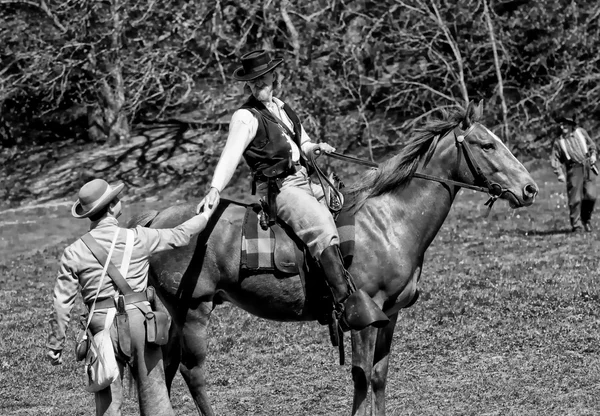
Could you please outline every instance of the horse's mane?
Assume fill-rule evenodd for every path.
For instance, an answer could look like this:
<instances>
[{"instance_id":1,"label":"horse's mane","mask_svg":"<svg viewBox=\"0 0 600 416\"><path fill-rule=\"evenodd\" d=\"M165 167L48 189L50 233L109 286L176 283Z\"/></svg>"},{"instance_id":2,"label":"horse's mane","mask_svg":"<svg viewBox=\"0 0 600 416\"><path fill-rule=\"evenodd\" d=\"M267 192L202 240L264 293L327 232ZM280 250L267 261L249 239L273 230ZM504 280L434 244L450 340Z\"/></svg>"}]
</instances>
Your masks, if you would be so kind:
<instances>
[{"instance_id":1,"label":"horse's mane","mask_svg":"<svg viewBox=\"0 0 600 416\"><path fill-rule=\"evenodd\" d=\"M424 163L427 164L432 156L440 139L448 132L458 126L466 117L466 112L457 109L452 111L442 110L442 118L429 120L426 125L416 130L416 134L398 154L380 164L378 168L369 171L358 181L344 190L345 197L348 211L356 212L363 206L367 199L392 191L406 184L415 172L421 160L425 157Z\"/></svg>"}]
</instances>

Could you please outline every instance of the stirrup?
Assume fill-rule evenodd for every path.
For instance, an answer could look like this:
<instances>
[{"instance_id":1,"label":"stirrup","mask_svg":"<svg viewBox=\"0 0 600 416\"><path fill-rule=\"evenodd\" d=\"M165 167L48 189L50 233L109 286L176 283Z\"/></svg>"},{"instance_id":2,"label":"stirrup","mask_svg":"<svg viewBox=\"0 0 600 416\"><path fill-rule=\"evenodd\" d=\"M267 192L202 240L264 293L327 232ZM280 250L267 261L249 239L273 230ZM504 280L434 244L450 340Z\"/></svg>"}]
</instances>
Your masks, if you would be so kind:
<instances>
[{"instance_id":1,"label":"stirrup","mask_svg":"<svg viewBox=\"0 0 600 416\"><path fill-rule=\"evenodd\" d=\"M377 328L384 328L389 322L389 318L379 307L368 294L361 289L359 289L354 292L345 300L344 305L343 317L340 321L345 322L350 329L357 330L361 330L371 325Z\"/></svg>"}]
</instances>

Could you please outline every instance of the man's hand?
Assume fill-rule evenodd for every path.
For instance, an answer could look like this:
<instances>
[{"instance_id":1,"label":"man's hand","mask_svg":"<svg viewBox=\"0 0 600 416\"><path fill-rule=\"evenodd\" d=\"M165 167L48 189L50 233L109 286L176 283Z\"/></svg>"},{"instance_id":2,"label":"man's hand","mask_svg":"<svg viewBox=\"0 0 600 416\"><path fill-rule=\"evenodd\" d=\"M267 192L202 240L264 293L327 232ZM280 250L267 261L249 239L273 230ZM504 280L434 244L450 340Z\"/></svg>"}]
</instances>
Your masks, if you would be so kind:
<instances>
[{"instance_id":1,"label":"man's hand","mask_svg":"<svg viewBox=\"0 0 600 416\"><path fill-rule=\"evenodd\" d=\"M565 182L566 178L565 179L564 173L563 175L562 173L558 175L557 180L560 182Z\"/></svg>"},{"instance_id":2,"label":"man's hand","mask_svg":"<svg viewBox=\"0 0 600 416\"><path fill-rule=\"evenodd\" d=\"M50 349L47 353L47 357L50 361L52 365L57 365L62 364L63 360L62 359L62 350L57 350Z\"/></svg>"},{"instance_id":3,"label":"man's hand","mask_svg":"<svg viewBox=\"0 0 600 416\"><path fill-rule=\"evenodd\" d=\"M320 156L322 152L326 153L330 153L335 151L336 149L330 145L326 143L318 143L312 148L312 152L317 156Z\"/></svg>"},{"instance_id":4,"label":"man's hand","mask_svg":"<svg viewBox=\"0 0 600 416\"><path fill-rule=\"evenodd\" d=\"M334 152L336 149L330 145L326 143L320 143L319 142L318 147L322 152L329 153Z\"/></svg>"},{"instance_id":5,"label":"man's hand","mask_svg":"<svg viewBox=\"0 0 600 416\"><path fill-rule=\"evenodd\" d=\"M199 214L208 207L208 210L214 211L220 200L220 197L218 189L214 187L211 187L207 195L201 200L196 209L196 213ZM213 213L211 212L209 215Z\"/></svg>"},{"instance_id":6,"label":"man's hand","mask_svg":"<svg viewBox=\"0 0 600 416\"><path fill-rule=\"evenodd\" d=\"M595 152L594 154L593 152L589 158L590 164L593 165L596 163L597 159Z\"/></svg>"}]
</instances>

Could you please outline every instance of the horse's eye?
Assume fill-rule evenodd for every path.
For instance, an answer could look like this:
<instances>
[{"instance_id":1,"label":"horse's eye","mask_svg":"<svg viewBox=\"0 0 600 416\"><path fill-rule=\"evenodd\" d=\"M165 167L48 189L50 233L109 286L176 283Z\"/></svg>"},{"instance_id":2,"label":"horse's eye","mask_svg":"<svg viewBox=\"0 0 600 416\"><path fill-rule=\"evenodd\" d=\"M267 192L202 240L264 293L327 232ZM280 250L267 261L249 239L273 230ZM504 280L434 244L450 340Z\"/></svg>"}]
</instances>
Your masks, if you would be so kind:
<instances>
[{"instance_id":1,"label":"horse's eye","mask_svg":"<svg viewBox=\"0 0 600 416\"><path fill-rule=\"evenodd\" d=\"M485 151L490 151L495 149L496 147L494 143L483 143L482 145L481 143L481 148Z\"/></svg>"}]
</instances>

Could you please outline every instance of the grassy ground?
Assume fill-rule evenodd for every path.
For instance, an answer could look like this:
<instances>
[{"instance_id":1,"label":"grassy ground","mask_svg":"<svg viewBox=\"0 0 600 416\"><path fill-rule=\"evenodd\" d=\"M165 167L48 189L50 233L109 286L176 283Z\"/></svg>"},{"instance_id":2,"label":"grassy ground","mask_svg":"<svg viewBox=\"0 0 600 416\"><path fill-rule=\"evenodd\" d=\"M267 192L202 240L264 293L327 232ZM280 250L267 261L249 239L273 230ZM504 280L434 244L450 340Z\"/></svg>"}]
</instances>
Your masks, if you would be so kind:
<instances>
[{"instance_id":1,"label":"grassy ground","mask_svg":"<svg viewBox=\"0 0 600 416\"><path fill-rule=\"evenodd\" d=\"M463 190L438 236L428 252L420 286L423 295L414 307L401 313L392 354L387 395L388 415L595 415L600 413L599 330L598 243L597 232L573 235L569 231L564 185L555 182L548 169L533 172L541 191L538 201L528 209L513 211L504 202L497 203L489 218L485 218L484 196ZM0 415L69 415L92 414L93 396L84 392L81 365L74 362L73 349L67 348L64 366L52 367L43 358L52 287L59 255L67 242L83 232L85 225L69 219L65 206L48 210L38 209L5 213L0 224L0 334ZM209 392L217 415L350 415L352 396L350 367L337 365L337 352L329 344L326 328L314 323L291 324L263 321L227 304L216 309L211 322L211 338L208 367L210 381ZM176 377L172 401L178 415L195 415L195 408L180 376ZM124 414L137 414L135 401L129 398Z\"/></svg>"}]
</instances>

